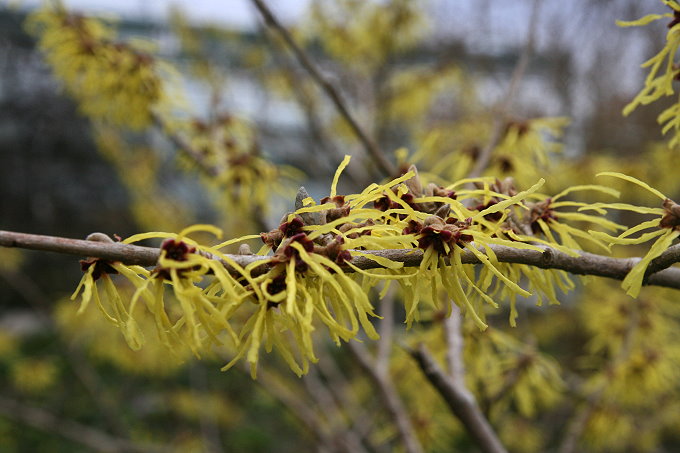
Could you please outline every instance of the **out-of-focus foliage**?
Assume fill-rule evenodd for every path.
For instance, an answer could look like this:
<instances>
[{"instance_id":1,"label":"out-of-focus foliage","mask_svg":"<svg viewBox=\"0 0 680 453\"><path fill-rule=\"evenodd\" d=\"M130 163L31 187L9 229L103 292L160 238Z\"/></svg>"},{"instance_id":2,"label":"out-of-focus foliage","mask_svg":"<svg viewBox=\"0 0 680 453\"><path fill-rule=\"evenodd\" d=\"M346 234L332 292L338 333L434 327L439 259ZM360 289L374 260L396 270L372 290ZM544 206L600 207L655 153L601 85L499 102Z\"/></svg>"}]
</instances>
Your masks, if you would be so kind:
<instances>
[{"instance_id":1,"label":"out-of-focus foliage","mask_svg":"<svg viewBox=\"0 0 680 453\"><path fill-rule=\"evenodd\" d=\"M152 49L143 42L121 44L115 42L115 31L99 20L68 13L58 1L56 7L46 8L32 15L27 25L32 32L41 36L40 44L56 74L63 80L68 91L79 100L83 112L95 118L101 118L115 124L140 129L151 124L151 110L170 93L163 89L161 72L168 71L169 67L152 58L149 53Z\"/></svg>"}]
</instances>

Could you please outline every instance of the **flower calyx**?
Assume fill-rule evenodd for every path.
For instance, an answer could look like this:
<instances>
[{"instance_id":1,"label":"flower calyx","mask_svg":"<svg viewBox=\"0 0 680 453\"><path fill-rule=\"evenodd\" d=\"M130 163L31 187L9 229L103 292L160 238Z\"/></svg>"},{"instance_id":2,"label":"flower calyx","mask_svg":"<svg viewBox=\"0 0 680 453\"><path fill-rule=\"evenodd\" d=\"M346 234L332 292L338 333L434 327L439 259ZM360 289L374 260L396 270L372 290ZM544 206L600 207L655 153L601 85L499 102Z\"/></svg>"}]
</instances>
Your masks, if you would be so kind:
<instances>
[{"instance_id":1,"label":"flower calyx","mask_svg":"<svg viewBox=\"0 0 680 453\"><path fill-rule=\"evenodd\" d=\"M664 214L659 223L659 227L680 230L680 205L674 202L673 200L666 198L663 203Z\"/></svg>"},{"instance_id":2,"label":"flower calyx","mask_svg":"<svg viewBox=\"0 0 680 453\"><path fill-rule=\"evenodd\" d=\"M529 224L532 232L536 234L542 231L539 220L541 220L547 223L558 220L557 215L551 206L552 198L548 198L542 201L533 203L525 203L530 210L529 217Z\"/></svg>"},{"instance_id":3,"label":"flower calyx","mask_svg":"<svg viewBox=\"0 0 680 453\"><path fill-rule=\"evenodd\" d=\"M519 138L524 135L529 131L530 125L529 121L523 120L513 120L506 123L505 128L503 135L504 137L508 135L512 132L516 133Z\"/></svg>"},{"instance_id":4,"label":"flower calyx","mask_svg":"<svg viewBox=\"0 0 680 453\"><path fill-rule=\"evenodd\" d=\"M308 264L304 262L298 249L291 244L296 243L300 243L307 254L312 254L322 255L339 264L342 264L352 259L350 252L342 248L345 242L344 236L336 236L325 245L319 245L309 238L306 233L299 233L290 238L286 239L272 257L272 264L288 263L293 257L295 260L295 270L302 273L308 271Z\"/></svg>"},{"instance_id":5,"label":"flower calyx","mask_svg":"<svg viewBox=\"0 0 680 453\"><path fill-rule=\"evenodd\" d=\"M352 257L349 251L342 249L343 244L344 246L345 241L343 236L335 236L333 240L324 246L315 246L314 252L324 255L338 264L342 264L348 261L351 261Z\"/></svg>"},{"instance_id":6,"label":"flower calyx","mask_svg":"<svg viewBox=\"0 0 680 453\"><path fill-rule=\"evenodd\" d=\"M172 238L168 238L162 242L160 247L161 253L166 259L179 262L188 261L189 259L189 255L196 253L196 247L188 245L186 242ZM158 277L167 280L171 279L170 269L164 267L158 264L155 269L151 273ZM178 269L179 274L186 271L188 269Z\"/></svg>"},{"instance_id":7,"label":"flower calyx","mask_svg":"<svg viewBox=\"0 0 680 453\"><path fill-rule=\"evenodd\" d=\"M668 29L670 29L672 28L679 23L680 23L680 11L674 10L673 11L673 18L671 22L667 24Z\"/></svg>"},{"instance_id":8,"label":"flower calyx","mask_svg":"<svg viewBox=\"0 0 680 453\"><path fill-rule=\"evenodd\" d=\"M273 296L286 290L287 286L286 281L286 274L282 273L273 278L266 286L266 290L268 294ZM281 302L275 302L270 300L266 302L268 304L267 308L273 308L279 305Z\"/></svg>"},{"instance_id":9,"label":"flower calyx","mask_svg":"<svg viewBox=\"0 0 680 453\"><path fill-rule=\"evenodd\" d=\"M285 240L280 246L272 258L272 263L277 264L290 262L289 261L294 258L295 260L295 268L296 272L307 272L308 266L302 259L298 250L291 245L294 243L300 243L305 251L306 253L314 253L314 242L308 238L307 233L301 232Z\"/></svg>"},{"instance_id":10,"label":"flower calyx","mask_svg":"<svg viewBox=\"0 0 680 453\"><path fill-rule=\"evenodd\" d=\"M422 223L415 221L410 221L408 227L404 230L404 234L418 234L418 247L425 250L431 247L440 254L448 255L455 245L461 246L465 242L469 242L473 241L473 236L464 232L471 226L472 222L471 217L462 221L452 217L444 219L438 216L433 215L425 219Z\"/></svg>"},{"instance_id":11,"label":"flower calyx","mask_svg":"<svg viewBox=\"0 0 680 453\"><path fill-rule=\"evenodd\" d=\"M92 275L93 280L96 281L105 274L118 274L119 272L112 266L112 262L101 258L89 257L79 261L81 267L81 271L88 272L91 266L93 266ZM115 242L110 237L102 233L93 233L87 236L86 240L96 242L111 243Z\"/></svg>"},{"instance_id":12,"label":"flower calyx","mask_svg":"<svg viewBox=\"0 0 680 453\"><path fill-rule=\"evenodd\" d=\"M453 200L458 199L455 191L445 188L434 183L430 183L423 188L417 169L413 164L408 169L409 172L414 172L413 176L402 183L409 189L399 197L403 201L414 210L431 214L435 214L437 210L447 204L441 201L427 201L415 202L415 199L426 197L436 197L449 198ZM387 195L374 201L374 207L379 210L384 211L391 209L398 209L402 206ZM397 194L397 186L390 189L393 193Z\"/></svg>"},{"instance_id":13,"label":"flower calyx","mask_svg":"<svg viewBox=\"0 0 680 453\"><path fill-rule=\"evenodd\" d=\"M272 230L268 232L259 233L263 242L274 250L277 249L285 238L291 238L298 234L303 233L302 228L305 224L301 216L294 216L289 222L285 220L287 216L284 217L278 228Z\"/></svg>"},{"instance_id":14,"label":"flower calyx","mask_svg":"<svg viewBox=\"0 0 680 453\"><path fill-rule=\"evenodd\" d=\"M516 195L518 193L515 187L513 177L507 177L502 180L496 179L494 183L489 188L491 191L511 197ZM494 205L502 201L499 197L492 196L486 203L481 202L474 207L473 210L481 211ZM485 219L492 221L497 221L501 219L503 215L502 211L497 211L484 216ZM483 189L483 185L480 183L475 183L476 188Z\"/></svg>"},{"instance_id":15,"label":"flower calyx","mask_svg":"<svg viewBox=\"0 0 680 453\"><path fill-rule=\"evenodd\" d=\"M371 235L372 231L370 228L362 229L368 227L375 225L375 221L371 218L359 223L350 223L352 222L345 223L338 227L338 230L342 233L347 237L351 239L355 239L361 236L367 235Z\"/></svg>"},{"instance_id":16,"label":"flower calyx","mask_svg":"<svg viewBox=\"0 0 680 453\"><path fill-rule=\"evenodd\" d=\"M341 195L337 195L333 197L325 197L320 200L320 203L324 204L327 203L334 203L336 207L335 208L331 208L322 212L322 216L325 221L324 223L330 222L349 215L350 211L350 206L345 200L345 196Z\"/></svg>"},{"instance_id":17,"label":"flower calyx","mask_svg":"<svg viewBox=\"0 0 680 453\"><path fill-rule=\"evenodd\" d=\"M457 195L455 191L445 188L434 183L429 183L423 191L422 196L425 197L436 197L449 198L453 200L457 200ZM443 207L449 207L449 205L441 201L429 202L421 202L416 204L417 208L419 211L437 215L438 210Z\"/></svg>"},{"instance_id":18,"label":"flower calyx","mask_svg":"<svg viewBox=\"0 0 680 453\"><path fill-rule=\"evenodd\" d=\"M119 272L112 266L111 262L99 258L90 257L79 261L81 268L82 272L88 272L91 266L95 266L92 272L92 277L95 282L104 275L107 274L118 274Z\"/></svg>"}]
</instances>

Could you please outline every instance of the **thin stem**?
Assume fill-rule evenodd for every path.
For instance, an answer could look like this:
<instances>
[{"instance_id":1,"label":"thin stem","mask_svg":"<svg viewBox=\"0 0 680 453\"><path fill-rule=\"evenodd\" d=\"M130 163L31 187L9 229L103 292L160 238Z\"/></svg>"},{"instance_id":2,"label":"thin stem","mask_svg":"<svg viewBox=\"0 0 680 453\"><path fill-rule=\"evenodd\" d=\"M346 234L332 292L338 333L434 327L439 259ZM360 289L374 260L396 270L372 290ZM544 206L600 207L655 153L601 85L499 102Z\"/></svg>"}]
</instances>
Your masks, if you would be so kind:
<instances>
[{"instance_id":1,"label":"thin stem","mask_svg":"<svg viewBox=\"0 0 680 453\"><path fill-rule=\"evenodd\" d=\"M540 7L540 0L534 0L532 6L527 39L521 55L513 71L507 92L502 100L496 108L496 113L489 142L481 151L475 165L467 177L472 178L480 177L489 164L494 150L501 140L506 121L506 117L514 99L520 82L525 74L534 46L536 32Z\"/></svg>"},{"instance_id":2,"label":"thin stem","mask_svg":"<svg viewBox=\"0 0 680 453\"><path fill-rule=\"evenodd\" d=\"M76 443L98 452L128 452L138 453L164 452L169 450L169 446L164 447L152 445L144 445L118 438L86 425L56 415L41 408L27 405L15 399L0 395L0 415L14 421L19 422L40 430L57 434Z\"/></svg>"},{"instance_id":3,"label":"thin stem","mask_svg":"<svg viewBox=\"0 0 680 453\"><path fill-rule=\"evenodd\" d=\"M362 445L366 445L369 451L377 452L377 446L373 444L369 436L374 427L374 422L373 411L365 406L356 393L351 387L342 369L330 354L324 360L320 360L314 367L318 372L322 380L327 383L327 389L335 402L335 404L341 411L347 426L347 430L355 434ZM329 343L324 345L329 348Z\"/></svg>"},{"instance_id":4,"label":"thin stem","mask_svg":"<svg viewBox=\"0 0 680 453\"><path fill-rule=\"evenodd\" d=\"M379 308L382 318L379 323L379 331L380 337L378 341L376 359L376 368L379 373L386 374L389 372L389 363L393 344L394 322L394 294L391 288L382 300Z\"/></svg>"},{"instance_id":5,"label":"thin stem","mask_svg":"<svg viewBox=\"0 0 680 453\"><path fill-rule=\"evenodd\" d=\"M104 242L72 239L57 237L12 232L0 230L0 245L6 247L17 247L26 249L46 251L89 257L95 257L110 261L119 261L131 265L154 266L160 255L159 249L111 242Z\"/></svg>"},{"instance_id":6,"label":"thin stem","mask_svg":"<svg viewBox=\"0 0 680 453\"><path fill-rule=\"evenodd\" d=\"M313 154L320 150L326 160L342 159L343 154L328 134L320 120L320 113L316 99L306 88L304 81L289 63L289 58L279 58L279 47L271 37L272 30L264 27L261 32L270 49L275 64L281 68L286 81L291 88L292 94L305 115L306 122ZM343 177L347 177L356 187L363 186L360 182L366 177L357 175L358 166L350 166L343 171Z\"/></svg>"},{"instance_id":7,"label":"thin stem","mask_svg":"<svg viewBox=\"0 0 680 453\"><path fill-rule=\"evenodd\" d=\"M338 112L347 123L368 154L385 176L396 176L396 168L387 158L351 114L345 102L338 91L323 75L306 53L295 41L287 29L282 25L263 0L250 0L262 16L267 26L273 28L277 32L294 55L300 64L328 97Z\"/></svg>"},{"instance_id":8,"label":"thin stem","mask_svg":"<svg viewBox=\"0 0 680 453\"><path fill-rule=\"evenodd\" d=\"M220 168L210 165L206 160L205 155L193 147L189 141L181 134L171 131L161 117L157 114L152 112L151 117L153 123L177 149L195 163L200 172L212 179L216 179L220 174ZM268 231L269 227L263 214L261 207L255 206L251 211L251 219L255 227L263 231Z\"/></svg>"},{"instance_id":9,"label":"thin stem","mask_svg":"<svg viewBox=\"0 0 680 453\"><path fill-rule=\"evenodd\" d=\"M302 381L309 395L322 411L333 434L333 438L338 439L347 452L368 453L362 444L360 437L347 422L343 415L343 411L334 397L329 385L323 382L319 377L316 367L312 367L307 375L302 377Z\"/></svg>"},{"instance_id":10,"label":"thin stem","mask_svg":"<svg viewBox=\"0 0 680 453\"><path fill-rule=\"evenodd\" d=\"M192 160L203 173L208 176L213 178L217 176L219 172L217 168L210 165L205 161L204 155L194 148L182 135L169 131L167 126L161 117L157 114L152 112L151 114L152 122L179 150Z\"/></svg>"},{"instance_id":11,"label":"thin stem","mask_svg":"<svg viewBox=\"0 0 680 453\"><path fill-rule=\"evenodd\" d=\"M330 452L336 452L335 444L327 425L323 423L318 413L306 404L285 385L280 382L276 377L265 369L258 370L258 379L255 381L260 384L262 390L278 401L299 421L301 425L307 429L314 438L317 444L319 451Z\"/></svg>"},{"instance_id":12,"label":"thin stem","mask_svg":"<svg viewBox=\"0 0 680 453\"><path fill-rule=\"evenodd\" d=\"M482 413L473 396L464 385L455 385L453 381L439 366L422 343L417 349L408 351L418 364L425 376L442 397L453 413L461 422L468 433L484 453L507 453L493 429Z\"/></svg>"},{"instance_id":13,"label":"thin stem","mask_svg":"<svg viewBox=\"0 0 680 453\"><path fill-rule=\"evenodd\" d=\"M363 344L353 341L346 343L349 350L374 384L376 389L396 427L405 450L409 453L419 453L424 452L419 442L407 411L403 404L391 379L389 373L381 373L375 365L374 361L368 351Z\"/></svg>"},{"instance_id":14,"label":"thin stem","mask_svg":"<svg viewBox=\"0 0 680 453\"><path fill-rule=\"evenodd\" d=\"M449 374L455 385L464 386L465 369L463 359L462 315L458 306L453 302L449 302L452 306L451 313L449 317L444 320L444 332L446 337L447 349L447 359L449 370Z\"/></svg>"}]
</instances>

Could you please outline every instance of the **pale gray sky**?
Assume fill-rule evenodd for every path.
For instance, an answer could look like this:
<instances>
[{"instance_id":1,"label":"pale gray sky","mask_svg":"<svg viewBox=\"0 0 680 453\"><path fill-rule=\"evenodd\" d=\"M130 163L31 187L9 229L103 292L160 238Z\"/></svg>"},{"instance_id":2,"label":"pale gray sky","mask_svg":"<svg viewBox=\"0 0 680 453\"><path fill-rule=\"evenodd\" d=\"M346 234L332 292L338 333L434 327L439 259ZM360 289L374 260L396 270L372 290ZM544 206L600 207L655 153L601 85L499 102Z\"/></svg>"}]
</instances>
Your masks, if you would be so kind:
<instances>
[{"instance_id":1,"label":"pale gray sky","mask_svg":"<svg viewBox=\"0 0 680 453\"><path fill-rule=\"evenodd\" d=\"M165 18L170 6L174 4L180 6L187 14L190 19L199 22L217 22L245 28L255 25L258 18L254 12L250 0L63 0L67 7L95 13L113 14L127 17L134 16L138 17ZM302 15L310 0L277 0L269 2L270 7L276 10L278 16L285 21L294 20ZM19 3L27 7L33 7L41 4L43 0L20 0ZM0 0L1 3L8 0Z\"/></svg>"}]
</instances>

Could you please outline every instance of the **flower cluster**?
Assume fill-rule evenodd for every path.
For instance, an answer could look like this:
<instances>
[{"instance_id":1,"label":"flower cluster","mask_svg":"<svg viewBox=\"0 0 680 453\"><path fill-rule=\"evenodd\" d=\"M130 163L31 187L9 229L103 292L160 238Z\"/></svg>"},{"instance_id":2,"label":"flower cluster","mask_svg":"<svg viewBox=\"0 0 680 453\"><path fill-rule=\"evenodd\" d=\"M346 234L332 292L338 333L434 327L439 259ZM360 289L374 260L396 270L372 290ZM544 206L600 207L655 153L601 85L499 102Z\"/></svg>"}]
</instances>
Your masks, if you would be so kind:
<instances>
[{"instance_id":1,"label":"flower cluster","mask_svg":"<svg viewBox=\"0 0 680 453\"><path fill-rule=\"evenodd\" d=\"M628 115L640 105L646 105L656 101L663 97L672 95L676 92L672 84L680 78L680 70L676 61L676 57L680 44L680 5L674 0L660 0L673 11L665 14L650 14L634 21L617 21L618 25L623 27L636 26L643 26L660 19L669 19L665 46L654 56L642 64L642 67L648 67L649 71L643 88L637 95L623 110L624 115ZM658 123L663 125L662 132L665 134L672 130L674 134L670 141L669 146L674 147L680 144L680 99L662 112L657 119Z\"/></svg>"},{"instance_id":2,"label":"flower cluster","mask_svg":"<svg viewBox=\"0 0 680 453\"><path fill-rule=\"evenodd\" d=\"M152 109L164 100L163 76L171 74L169 67L151 55L147 43L139 42L129 43L115 42L115 32L101 21L65 11L60 2L55 2L57 6L47 6L34 12L29 19L28 25L31 32L39 36L39 45L59 79L63 81L68 92L78 100L84 113L92 117L137 129L150 124Z\"/></svg>"},{"instance_id":3,"label":"flower cluster","mask_svg":"<svg viewBox=\"0 0 680 453\"><path fill-rule=\"evenodd\" d=\"M593 236L611 244L632 245L641 244L655 238L657 239L642 259L635 264L622 283L622 288L633 297L637 297L645 279L648 267L653 260L658 257L671 246L675 239L680 236L680 208L677 204L662 193L643 182L635 178L615 172L603 172L598 175L618 178L635 184L645 189L662 200L662 207L654 208L643 207L621 203L600 203L580 209L614 209L634 212L647 215L652 214L655 218L641 223L626 230L616 237L611 236L601 232L590 232ZM651 228L654 230L635 237L631 237L635 234Z\"/></svg>"},{"instance_id":4,"label":"flower cluster","mask_svg":"<svg viewBox=\"0 0 680 453\"><path fill-rule=\"evenodd\" d=\"M270 202L270 193L275 192L287 193L285 182L299 178L299 172L290 167L275 165L268 161L263 155L252 124L236 115L222 113L209 120L195 119L166 125L170 134L178 134L187 138L187 143L192 151L191 155L182 161L185 167L194 168L198 163L210 187L217 189L219 193L217 197L224 204L218 208L222 212L244 212L248 216L267 213ZM269 187L259 183L263 180L272 182Z\"/></svg>"},{"instance_id":5,"label":"flower cluster","mask_svg":"<svg viewBox=\"0 0 680 453\"><path fill-rule=\"evenodd\" d=\"M225 346L233 357L223 369L227 369L244 357L255 377L261 349L278 352L298 375L306 372L310 362L316 362L312 333L322 329L337 343L357 338L361 331L374 340L378 335L370 319L376 317L369 295L374 287L384 296L393 282L399 287L408 326L430 310L449 313L453 302L481 329L486 329L486 307L499 307L499 301L510 301L510 323L515 325L517 297L536 296L539 304L544 299L557 304L557 288L566 292L574 286L565 272L500 262L494 249L504 247L519 250L543 251L546 246L577 256L586 245L607 250L611 244L635 244L658 237L656 243L622 283L631 296L639 292L648 264L680 236L680 208L662 194L634 178L614 173L605 173L640 185L664 199L663 208L644 208L618 203L586 203L569 199L572 195L589 190L617 197L617 191L597 185L574 186L552 196L538 193L542 180L523 192L515 188L512 179L502 181L485 178L459 181L446 187L431 183L424 185L415 167L411 166L405 174L384 184L372 184L358 194L337 195L338 178L350 160L347 156L336 172L329 195L318 204L301 189L296 200L296 210L284 216L279 226L271 231L241 237L210 246L201 244L187 236L204 231L220 237L221 231L209 225L196 225L178 233L146 233L127 238L125 244L153 238L163 239L157 266L152 270L94 259L81 262L85 274L76 293L83 292L82 311L93 298L108 319L121 328L131 347L138 349L145 340L133 316L142 304L153 317L162 343L171 348L182 345L198 355L210 345ZM599 230L586 233L570 224L576 222L616 233L626 228L601 217L610 209L626 209L660 216L614 236ZM119 295L111 277L115 273L130 281L135 290L127 302ZM244 241L259 239L264 244L256 255ZM241 243L240 255L224 254L225 247ZM631 235L651 226L657 230L632 240ZM101 297L98 282L103 282L105 297Z\"/></svg>"}]
</instances>

